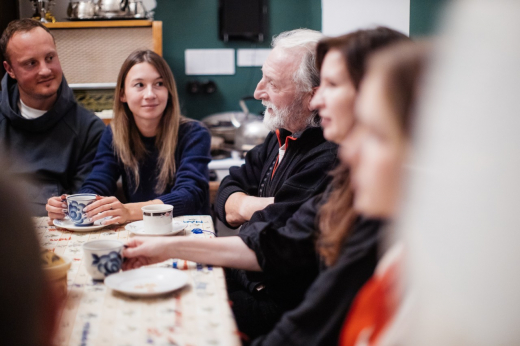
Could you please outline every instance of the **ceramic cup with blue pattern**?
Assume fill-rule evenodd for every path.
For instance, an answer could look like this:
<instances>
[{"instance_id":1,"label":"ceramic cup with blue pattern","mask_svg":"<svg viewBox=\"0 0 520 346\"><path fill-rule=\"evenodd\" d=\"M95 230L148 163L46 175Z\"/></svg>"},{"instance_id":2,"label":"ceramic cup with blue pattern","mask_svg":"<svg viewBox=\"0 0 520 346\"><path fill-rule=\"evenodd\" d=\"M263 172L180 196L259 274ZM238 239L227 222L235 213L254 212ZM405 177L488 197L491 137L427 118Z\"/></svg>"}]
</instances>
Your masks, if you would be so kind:
<instances>
[{"instance_id":1,"label":"ceramic cup with blue pattern","mask_svg":"<svg viewBox=\"0 0 520 346\"><path fill-rule=\"evenodd\" d=\"M119 272L121 268L123 260L122 254L123 248L123 243L119 241L110 239L102 239L98 240L89 241L83 244L83 248L84 254L83 261L88 272L94 280L102 280L107 276Z\"/></svg>"},{"instance_id":2,"label":"ceramic cup with blue pattern","mask_svg":"<svg viewBox=\"0 0 520 346\"><path fill-rule=\"evenodd\" d=\"M86 206L96 201L96 195L94 194L82 193L84 194L79 194L69 195L66 197L68 210L68 216L71 220L76 226L89 226L94 223L87 217L85 212L83 211Z\"/></svg>"}]
</instances>

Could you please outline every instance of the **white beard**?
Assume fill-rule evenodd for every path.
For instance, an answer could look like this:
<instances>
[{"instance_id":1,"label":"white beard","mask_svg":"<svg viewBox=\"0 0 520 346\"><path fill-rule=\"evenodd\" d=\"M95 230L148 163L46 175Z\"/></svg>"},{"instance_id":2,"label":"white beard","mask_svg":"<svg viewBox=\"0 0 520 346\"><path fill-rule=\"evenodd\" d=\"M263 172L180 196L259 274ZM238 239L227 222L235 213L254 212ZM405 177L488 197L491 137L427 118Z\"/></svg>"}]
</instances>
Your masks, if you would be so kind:
<instances>
[{"instance_id":1,"label":"white beard","mask_svg":"<svg viewBox=\"0 0 520 346\"><path fill-rule=\"evenodd\" d=\"M271 131L275 131L277 129L284 129L288 130L288 127L295 126L300 128L301 124L298 124L305 121L301 119L304 115L303 107L301 103L303 97L299 97L291 104L282 108L278 108L268 101L262 101L262 103L266 108L264 116L263 122L267 128Z\"/></svg>"},{"instance_id":2,"label":"white beard","mask_svg":"<svg viewBox=\"0 0 520 346\"><path fill-rule=\"evenodd\" d=\"M263 101L262 103L266 108L263 121L264 125L271 131L275 131L276 129L285 128L287 119L289 119L290 113L289 107L285 107L281 109L274 106L271 102L267 101Z\"/></svg>"}]
</instances>

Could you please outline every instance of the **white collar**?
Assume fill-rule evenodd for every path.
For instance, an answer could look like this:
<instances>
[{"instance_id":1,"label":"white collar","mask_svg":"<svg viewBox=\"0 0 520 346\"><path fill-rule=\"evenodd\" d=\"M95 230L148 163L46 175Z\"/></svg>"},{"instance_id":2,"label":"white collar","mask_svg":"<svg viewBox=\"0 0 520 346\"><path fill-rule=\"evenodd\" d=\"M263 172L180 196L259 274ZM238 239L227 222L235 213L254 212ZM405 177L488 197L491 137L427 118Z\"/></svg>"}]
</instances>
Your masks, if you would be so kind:
<instances>
[{"instance_id":1,"label":"white collar","mask_svg":"<svg viewBox=\"0 0 520 346\"><path fill-rule=\"evenodd\" d=\"M19 99L18 108L19 106L21 116L26 119L35 119L40 117L44 114L47 113L47 110L40 110L32 108L26 105L21 99Z\"/></svg>"}]
</instances>

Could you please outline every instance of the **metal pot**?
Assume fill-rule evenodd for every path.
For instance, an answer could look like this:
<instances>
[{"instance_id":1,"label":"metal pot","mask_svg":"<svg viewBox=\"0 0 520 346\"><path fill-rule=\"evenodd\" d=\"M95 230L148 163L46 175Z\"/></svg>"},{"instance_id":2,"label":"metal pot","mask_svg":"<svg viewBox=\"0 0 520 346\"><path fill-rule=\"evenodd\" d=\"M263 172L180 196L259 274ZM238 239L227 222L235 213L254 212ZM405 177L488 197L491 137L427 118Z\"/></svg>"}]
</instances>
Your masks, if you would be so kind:
<instances>
[{"instance_id":1,"label":"metal pot","mask_svg":"<svg viewBox=\"0 0 520 346\"><path fill-rule=\"evenodd\" d=\"M142 1L136 1L130 0L128 4L128 12L132 17L137 18L146 18L147 14L147 12L144 6Z\"/></svg>"},{"instance_id":2,"label":"metal pot","mask_svg":"<svg viewBox=\"0 0 520 346\"><path fill-rule=\"evenodd\" d=\"M262 116L260 116L247 113L246 117L241 123L240 127L236 130L235 134L235 138L234 145L237 150L247 151L258 145L263 143L266 137L269 133L268 128L264 125Z\"/></svg>"},{"instance_id":3,"label":"metal pot","mask_svg":"<svg viewBox=\"0 0 520 346\"><path fill-rule=\"evenodd\" d=\"M218 136L224 138L225 141L230 143L234 142L235 138L235 133L238 127L240 127L240 122L236 119L241 119L245 118L245 114L240 112L223 112L221 113L216 113L205 117L202 121L208 128L213 136Z\"/></svg>"},{"instance_id":4,"label":"metal pot","mask_svg":"<svg viewBox=\"0 0 520 346\"><path fill-rule=\"evenodd\" d=\"M128 16L128 0L97 0L98 9L97 10L97 15L107 18L115 17Z\"/></svg>"},{"instance_id":5,"label":"metal pot","mask_svg":"<svg viewBox=\"0 0 520 346\"><path fill-rule=\"evenodd\" d=\"M69 18L74 19L86 19L93 18L96 13L96 7L97 7L95 3L91 1L71 1L68 6L67 10L67 14Z\"/></svg>"},{"instance_id":6,"label":"metal pot","mask_svg":"<svg viewBox=\"0 0 520 346\"><path fill-rule=\"evenodd\" d=\"M251 95L240 99L240 106L244 112L231 112L217 113L204 118L202 121L209 129L213 136L219 136L224 138L226 142L234 142L235 149L243 151L249 150L255 146L263 143L269 131L263 123L263 118L258 115L250 114L244 101L254 99Z\"/></svg>"}]
</instances>

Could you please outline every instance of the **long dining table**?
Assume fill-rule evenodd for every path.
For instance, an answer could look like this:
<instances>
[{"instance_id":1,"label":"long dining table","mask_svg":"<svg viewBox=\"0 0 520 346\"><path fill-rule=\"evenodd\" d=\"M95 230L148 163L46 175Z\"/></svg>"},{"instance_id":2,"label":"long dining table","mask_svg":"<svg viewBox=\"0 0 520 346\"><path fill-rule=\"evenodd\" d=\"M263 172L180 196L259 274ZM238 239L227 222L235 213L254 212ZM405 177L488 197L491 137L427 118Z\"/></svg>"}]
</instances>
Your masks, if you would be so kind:
<instances>
[{"instance_id":1,"label":"long dining table","mask_svg":"<svg viewBox=\"0 0 520 346\"><path fill-rule=\"evenodd\" d=\"M228 300L223 268L172 259L152 266L157 267L181 267L188 276L188 284L179 290L159 296L142 298L131 297L108 288L103 281L93 281L86 271L82 261L83 257L82 244L89 240L102 239L116 239L124 242L134 235L125 229L125 225L116 225L90 232L74 232L48 225L48 217L34 218L36 230L42 247L73 260L67 276L67 296L60 315L55 345L118 345L122 346L127 345L215 345L232 346L241 344ZM179 216L173 220L185 223L187 227L176 236L202 237L210 238L215 236L211 216Z\"/></svg>"}]
</instances>

